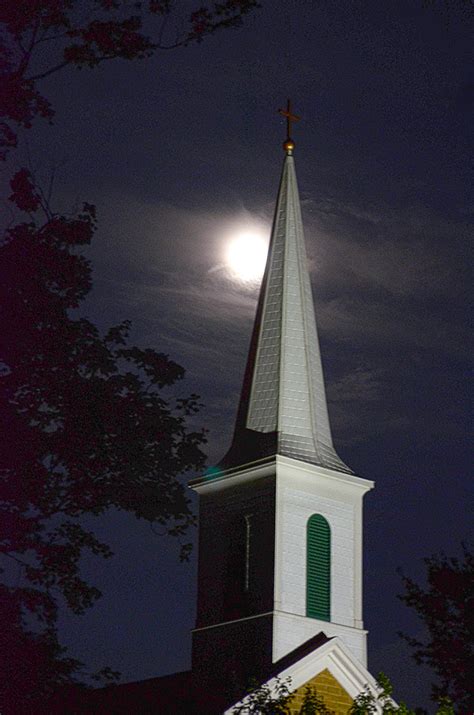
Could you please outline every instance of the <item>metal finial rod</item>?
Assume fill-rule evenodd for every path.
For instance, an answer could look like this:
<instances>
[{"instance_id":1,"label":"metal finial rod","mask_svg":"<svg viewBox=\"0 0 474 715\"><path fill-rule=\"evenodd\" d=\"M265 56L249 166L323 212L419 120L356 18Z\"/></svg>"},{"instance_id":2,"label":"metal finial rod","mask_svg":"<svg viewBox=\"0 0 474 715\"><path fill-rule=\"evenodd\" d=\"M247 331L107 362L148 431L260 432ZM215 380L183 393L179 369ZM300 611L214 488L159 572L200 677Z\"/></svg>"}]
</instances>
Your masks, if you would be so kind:
<instances>
[{"instance_id":1,"label":"metal finial rod","mask_svg":"<svg viewBox=\"0 0 474 715\"><path fill-rule=\"evenodd\" d=\"M291 136L291 123L298 121L302 118L292 113L291 106L291 102L289 98L287 101L287 106L286 110L280 109L278 111L282 116L286 117L287 129L287 136L286 140L283 145L283 147L287 153L287 154L291 154L295 146L295 144Z\"/></svg>"}]
</instances>

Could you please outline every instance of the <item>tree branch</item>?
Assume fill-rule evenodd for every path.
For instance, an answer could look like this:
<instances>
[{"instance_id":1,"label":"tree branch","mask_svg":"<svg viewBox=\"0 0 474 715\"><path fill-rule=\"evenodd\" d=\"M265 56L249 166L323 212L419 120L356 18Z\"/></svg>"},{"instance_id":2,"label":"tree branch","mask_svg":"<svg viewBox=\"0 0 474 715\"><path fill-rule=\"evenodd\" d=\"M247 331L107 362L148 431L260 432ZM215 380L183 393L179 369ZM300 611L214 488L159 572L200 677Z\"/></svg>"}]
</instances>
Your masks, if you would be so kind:
<instances>
[{"instance_id":1,"label":"tree branch","mask_svg":"<svg viewBox=\"0 0 474 715\"><path fill-rule=\"evenodd\" d=\"M30 77L25 77L26 81L30 81L33 82L38 80L43 79L52 74L60 70L71 63L68 61L64 61L42 73L37 74Z\"/></svg>"}]
</instances>

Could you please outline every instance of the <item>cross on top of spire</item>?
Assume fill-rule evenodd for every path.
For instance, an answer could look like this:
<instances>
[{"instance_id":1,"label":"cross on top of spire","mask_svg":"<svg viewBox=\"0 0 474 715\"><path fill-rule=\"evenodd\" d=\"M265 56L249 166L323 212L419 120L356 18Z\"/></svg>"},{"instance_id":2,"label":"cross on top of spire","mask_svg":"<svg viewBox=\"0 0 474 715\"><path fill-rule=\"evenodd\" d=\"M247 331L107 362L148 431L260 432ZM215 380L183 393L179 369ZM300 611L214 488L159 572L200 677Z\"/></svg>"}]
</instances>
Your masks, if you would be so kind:
<instances>
[{"instance_id":1,"label":"cross on top of spire","mask_svg":"<svg viewBox=\"0 0 474 715\"><path fill-rule=\"evenodd\" d=\"M287 154L291 155L295 147L295 144L291 136L291 123L298 121L302 118L292 113L291 106L291 102L289 98L287 101L287 106L286 110L280 109L278 111L282 116L286 117L287 123L287 137L283 145L284 150Z\"/></svg>"}]
</instances>

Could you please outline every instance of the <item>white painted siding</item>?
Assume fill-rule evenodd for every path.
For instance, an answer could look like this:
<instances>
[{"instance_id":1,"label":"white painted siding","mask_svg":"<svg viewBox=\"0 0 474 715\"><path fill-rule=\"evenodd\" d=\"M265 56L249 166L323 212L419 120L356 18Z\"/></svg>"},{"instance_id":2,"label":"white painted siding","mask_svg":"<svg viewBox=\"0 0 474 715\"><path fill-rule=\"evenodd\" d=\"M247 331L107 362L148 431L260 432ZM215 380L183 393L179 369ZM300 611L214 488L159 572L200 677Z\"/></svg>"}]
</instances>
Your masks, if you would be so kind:
<instances>
[{"instance_id":1,"label":"white painted siding","mask_svg":"<svg viewBox=\"0 0 474 715\"><path fill-rule=\"evenodd\" d=\"M354 477L348 477L314 466L279 457L277 468L276 521L275 538L275 612L273 658L278 659L321 631L329 635L339 635L359 660L364 663L366 656L366 636L361 618L362 548L361 540L362 506L362 496L372 484ZM306 533L308 520L311 515L319 513L327 519L331 530L331 620L327 622L306 617Z\"/></svg>"},{"instance_id":2,"label":"white painted siding","mask_svg":"<svg viewBox=\"0 0 474 715\"><path fill-rule=\"evenodd\" d=\"M278 455L272 464L254 467L211 481L203 480L193 485L201 494L199 571L198 628L229 622L229 618L219 605L226 582L225 557L227 536L234 516L251 514L256 527L251 534L250 550L256 570L250 576L257 597L252 615L273 614L273 624L265 637L269 639L266 655L276 661L321 631L328 636L339 636L362 665L366 663L366 632L363 628L361 609L362 597L362 497L374 485L370 481ZM331 529L331 622L306 617L306 533L308 518L317 512L327 519ZM244 623L249 613L233 614L232 621Z\"/></svg>"},{"instance_id":3,"label":"white painted siding","mask_svg":"<svg viewBox=\"0 0 474 715\"><path fill-rule=\"evenodd\" d=\"M282 493L281 525L282 543L282 566L280 574L281 583L280 592L281 596L280 607L283 611L306 616L306 534L308 519L314 514L321 514L329 522L331 533L331 621L352 627L354 623L354 565L353 561L354 545L354 508L352 504L343 503L290 488L283 488Z\"/></svg>"}]
</instances>

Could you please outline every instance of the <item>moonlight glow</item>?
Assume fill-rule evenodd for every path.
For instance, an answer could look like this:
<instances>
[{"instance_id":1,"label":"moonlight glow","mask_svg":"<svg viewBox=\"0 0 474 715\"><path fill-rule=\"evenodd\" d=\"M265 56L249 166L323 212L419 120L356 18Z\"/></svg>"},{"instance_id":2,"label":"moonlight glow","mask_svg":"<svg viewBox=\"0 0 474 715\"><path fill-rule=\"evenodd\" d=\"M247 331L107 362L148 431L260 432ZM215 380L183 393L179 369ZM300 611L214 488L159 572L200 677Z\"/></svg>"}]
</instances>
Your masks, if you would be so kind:
<instances>
[{"instance_id":1,"label":"moonlight glow","mask_svg":"<svg viewBox=\"0 0 474 715\"><path fill-rule=\"evenodd\" d=\"M229 240L226 250L226 262L234 277L246 282L258 282L261 278L264 271L268 247L267 242L261 233L254 231L246 231L238 234Z\"/></svg>"}]
</instances>

